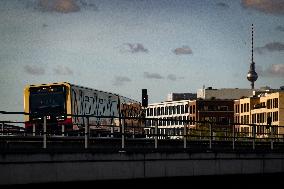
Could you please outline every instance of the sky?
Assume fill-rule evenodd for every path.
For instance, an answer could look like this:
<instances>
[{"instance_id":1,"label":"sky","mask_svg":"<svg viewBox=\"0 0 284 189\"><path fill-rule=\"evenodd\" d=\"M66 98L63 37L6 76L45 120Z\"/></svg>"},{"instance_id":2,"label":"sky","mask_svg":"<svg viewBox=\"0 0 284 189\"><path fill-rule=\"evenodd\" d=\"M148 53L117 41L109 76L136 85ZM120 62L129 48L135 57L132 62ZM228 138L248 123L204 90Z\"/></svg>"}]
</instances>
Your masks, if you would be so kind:
<instances>
[{"instance_id":1,"label":"sky","mask_svg":"<svg viewBox=\"0 0 284 189\"><path fill-rule=\"evenodd\" d=\"M119 94L136 100L141 101L141 89L148 89L149 103L164 101L168 93L177 92L187 92L196 93L197 89L205 87L222 88L250 88L250 84L246 77L251 60L251 24L254 24L254 60L259 78L255 83L256 88L266 86L277 88L284 85L284 0L0 0L0 111L23 111L23 92L25 85L67 81L74 84ZM16 120L22 118L10 118Z\"/></svg>"}]
</instances>

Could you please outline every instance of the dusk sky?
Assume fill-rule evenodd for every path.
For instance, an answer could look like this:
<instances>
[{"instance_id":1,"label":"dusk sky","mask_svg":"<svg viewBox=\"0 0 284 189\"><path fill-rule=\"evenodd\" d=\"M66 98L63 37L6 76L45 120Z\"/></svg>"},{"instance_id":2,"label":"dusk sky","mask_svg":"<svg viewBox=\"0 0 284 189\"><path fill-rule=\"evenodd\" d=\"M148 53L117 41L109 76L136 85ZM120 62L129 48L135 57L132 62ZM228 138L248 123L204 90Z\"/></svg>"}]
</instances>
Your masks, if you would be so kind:
<instances>
[{"instance_id":1,"label":"dusk sky","mask_svg":"<svg viewBox=\"0 0 284 189\"><path fill-rule=\"evenodd\" d=\"M202 87L225 88L250 88L250 84L246 79L251 57L251 24L254 24L254 38L256 71L260 77L255 83L255 87L269 86L274 89L284 85L284 0L0 0L0 111L23 111L23 91L25 85L66 81L78 85L115 93L141 101L141 88L148 88L149 103L164 101L168 93L175 92L195 92Z\"/></svg>"}]
</instances>

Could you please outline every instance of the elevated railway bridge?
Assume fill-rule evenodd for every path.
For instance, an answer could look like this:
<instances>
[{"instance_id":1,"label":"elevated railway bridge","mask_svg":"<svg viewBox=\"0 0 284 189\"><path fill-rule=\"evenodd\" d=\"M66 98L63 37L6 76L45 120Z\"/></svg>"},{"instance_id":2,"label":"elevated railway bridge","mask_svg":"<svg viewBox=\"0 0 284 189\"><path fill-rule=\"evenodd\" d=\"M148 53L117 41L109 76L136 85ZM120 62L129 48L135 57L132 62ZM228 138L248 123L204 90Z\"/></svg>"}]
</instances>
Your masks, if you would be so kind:
<instances>
[{"instance_id":1,"label":"elevated railway bridge","mask_svg":"<svg viewBox=\"0 0 284 189\"><path fill-rule=\"evenodd\" d=\"M283 135L274 131L273 126L264 126L267 132L259 134L255 130L256 125L247 125L253 128L250 133L236 132L235 128L237 124L229 123L224 127L212 122L200 122L201 127L189 128L187 122L184 122L183 127L174 132L167 132L159 133L159 125L150 128L143 124L143 129L149 132L136 132L142 127L134 125L126 125L123 120L116 131L111 124L104 132L100 132L96 129L92 130L92 125L87 122L82 129L69 131L64 129L64 124L57 131L49 130L49 124L46 120L47 116L43 116L41 127L38 129L35 124L32 130L25 130L22 122L0 121L0 185L60 182L79 181L88 181L148 178L163 178L189 176L216 175L237 175L279 173L284 173L284 140ZM159 120L152 120L158 123Z\"/></svg>"}]
</instances>

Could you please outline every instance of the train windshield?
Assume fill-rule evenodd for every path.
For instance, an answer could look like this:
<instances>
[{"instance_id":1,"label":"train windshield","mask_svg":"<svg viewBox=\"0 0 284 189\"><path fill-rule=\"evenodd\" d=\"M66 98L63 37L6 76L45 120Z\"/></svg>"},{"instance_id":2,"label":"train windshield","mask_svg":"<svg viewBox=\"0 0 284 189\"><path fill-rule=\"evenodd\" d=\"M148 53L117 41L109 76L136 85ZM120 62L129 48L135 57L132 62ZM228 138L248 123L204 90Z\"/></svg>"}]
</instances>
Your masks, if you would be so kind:
<instances>
[{"instance_id":1,"label":"train windshield","mask_svg":"<svg viewBox=\"0 0 284 189\"><path fill-rule=\"evenodd\" d=\"M34 116L38 115L55 114L65 114L66 112L66 108L65 97L66 95L64 86L49 86L45 87L35 87L30 89L30 113L35 115Z\"/></svg>"}]
</instances>

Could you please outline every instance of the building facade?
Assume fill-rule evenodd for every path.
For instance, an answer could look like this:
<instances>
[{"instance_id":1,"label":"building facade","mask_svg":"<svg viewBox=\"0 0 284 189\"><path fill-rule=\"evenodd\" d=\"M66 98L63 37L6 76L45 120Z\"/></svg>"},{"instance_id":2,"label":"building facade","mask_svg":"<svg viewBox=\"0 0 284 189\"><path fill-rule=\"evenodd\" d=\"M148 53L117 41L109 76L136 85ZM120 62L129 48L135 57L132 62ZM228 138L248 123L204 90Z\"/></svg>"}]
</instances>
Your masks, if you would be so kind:
<instances>
[{"instance_id":1,"label":"building facade","mask_svg":"<svg viewBox=\"0 0 284 189\"><path fill-rule=\"evenodd\" d=\"M206 121L215 122L217 126L218 125L225 125L233 122L234 118L234 101L232 100L222 100L218 99L212 100L199 100L201 99L193 101L190 105L189 104L190 109L196 107L196 111L194 112L193 110L193 114L190 114L190 119L192 116L194 120L195 117L195 120L200 121Z\"/></svg>"},{"instance_id":2,"label":"building facade","mask_svg":"<svg viewBox=\"0 0 284 189\"><path fill-rule=\"evenodd\" d=\"M182 129L183 131L184 126L188 124L189 114L189 108L188 108L190 100L182 100L180 101L165 101L165 102L149 104L146 110L146 118L148 118L148 120L146 120L146 134L153 134L155 126L158 126L158 133L167 136L178 136L182 134Z\"/></svg>"},{"instance_id":3,"label":"building facade","mask_svg":"<svg viewBox=\"0 0 284 189\"><path fill-rule=\"evenodd\" d=\"M235 123L239 123L240 132L244 133L247 135L252 135L253 128L251 124L255 125L255 132L258 137L267 137L273 128L273 134L278 134L283 135L284 133L284 127L284 91L277 91L279 92L263 93L257 96L250 97L237 100L234 101L234 113Z\"/></svg>"},{"instance_id":4,"label":"building facade","mask_svg":"<svg viewBox=\"0 0 284 189\"><path fill-rule=\"evenodd\" d=\"M158 133L168 135L182 135L184 127L191 128L195 128L202 125L205 121L216 122L217 126L227 125L228 123L233 122L234 116L234 100L204 100L200 99L198 100L192 100L170 101L165 101L165 102L149 104L146 111L146 118L149 118L146 122L146 133L154 133L154 129L157 124L158 128Z\"/></svg>"}]
</instances>

